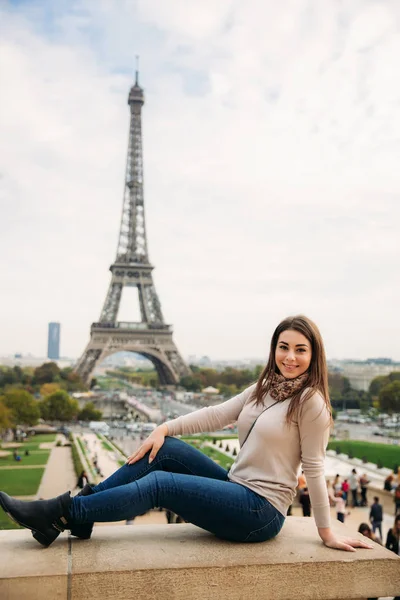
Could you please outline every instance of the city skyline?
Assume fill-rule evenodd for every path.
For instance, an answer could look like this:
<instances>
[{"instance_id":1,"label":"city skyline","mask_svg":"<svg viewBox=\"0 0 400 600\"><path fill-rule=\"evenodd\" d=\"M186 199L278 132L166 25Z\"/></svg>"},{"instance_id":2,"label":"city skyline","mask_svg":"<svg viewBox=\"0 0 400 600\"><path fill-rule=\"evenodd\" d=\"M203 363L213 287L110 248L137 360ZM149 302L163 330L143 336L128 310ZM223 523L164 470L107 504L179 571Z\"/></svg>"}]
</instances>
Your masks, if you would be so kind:
<instances>
[{"instance_id":1,"label":"city skyline","mask_svg":"<svg viewBox=\"0 0 400 600\"><path fill-rule=\"evenodd\" d=\"M349 6L303 2L291 3L253 2L241 7L230 1L197 3L155 2L152 10L143 2L125 2L117 9L106 3L96 8L88 1L59 2L50 12L50 1L40 0L28 3L11 1L0 8L4 31L2 114L8 115L0 124L2 150L0 248L6 258L3 281L0 354L26 353L45 354L45 331L51 313L63 324L63 355L79 356L87 343L90 323L98 319L109 280L108 268L115 256L122 201L128 116L126 97L134 77L134 54L141 54L141 81L147 98L143 113L145 205L150 258L166 321L174 326L174 337L182 353L221 357L266 356L273 327L288 314L305 313L316 321L324 337L328 358L386 356L400 361L398 318L400 182L397 166L400 153L399 87L392 75L400 42L398 4L356 1ZM127 310L129 295L123 298L121 320L138 318Z\"/></svg>"}]
</instances>

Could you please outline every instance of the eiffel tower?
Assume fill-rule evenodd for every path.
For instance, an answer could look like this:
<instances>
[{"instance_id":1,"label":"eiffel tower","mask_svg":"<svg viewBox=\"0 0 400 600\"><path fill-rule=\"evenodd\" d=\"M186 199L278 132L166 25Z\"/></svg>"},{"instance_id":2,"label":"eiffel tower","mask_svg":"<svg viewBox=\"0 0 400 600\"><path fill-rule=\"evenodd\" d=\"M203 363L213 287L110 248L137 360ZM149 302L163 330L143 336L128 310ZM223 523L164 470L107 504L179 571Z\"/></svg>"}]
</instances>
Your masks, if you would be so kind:
<instances>
[{"instance_id":1,"label":"eiffel tower","mask_svg":"<svg viewBox=\"0 0 400 600\"><path fill-rule=\"evenodd\" d=\"M89 384L94 368L108 356L120 351L129 351L137 353L147 358L153 363L162 385L170 385L177 384L181 377L190 374L190 370L182 358L173 340L172 326L165 323L153 281L152 274L153 267L149 261L145 225L143 182L142 133L141 112L144 101L144 93L138 82L138 70L136 70L135 83L129 92L128 103L130 110L130 125L123 205L116 259L110 268L112 274L110 283L99 321L92 324L90 332L90 340L74 370ZM137 287L141 318L141 322L118 322L117 319L122 293L124 287Z\"/></svg>"}]
</instances>

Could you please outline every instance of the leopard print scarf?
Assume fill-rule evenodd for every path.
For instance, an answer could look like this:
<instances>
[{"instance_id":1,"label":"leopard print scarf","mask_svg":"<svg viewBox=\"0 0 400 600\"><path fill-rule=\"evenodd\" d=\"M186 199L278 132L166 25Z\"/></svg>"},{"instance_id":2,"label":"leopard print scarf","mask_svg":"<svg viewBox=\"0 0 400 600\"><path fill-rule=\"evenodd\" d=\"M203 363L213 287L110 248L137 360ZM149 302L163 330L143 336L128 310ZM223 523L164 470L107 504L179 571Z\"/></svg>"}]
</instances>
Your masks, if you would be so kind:
<instances>
[{"instance_id":1,"label":"leopard print scarf","mask_svg":"<svg viewBox=\"0 0 400 600\"><path fill-rule=\"evenodd\" d=\"M270 382L269 388L269 392L271 396L274 400L281 401L285 400L290 397L291 397L301 390L304 387L309 375L307 372L295 378L291 379L285 378L282 374L278 373L274 373Z\"/></svg>"}]
</instances>

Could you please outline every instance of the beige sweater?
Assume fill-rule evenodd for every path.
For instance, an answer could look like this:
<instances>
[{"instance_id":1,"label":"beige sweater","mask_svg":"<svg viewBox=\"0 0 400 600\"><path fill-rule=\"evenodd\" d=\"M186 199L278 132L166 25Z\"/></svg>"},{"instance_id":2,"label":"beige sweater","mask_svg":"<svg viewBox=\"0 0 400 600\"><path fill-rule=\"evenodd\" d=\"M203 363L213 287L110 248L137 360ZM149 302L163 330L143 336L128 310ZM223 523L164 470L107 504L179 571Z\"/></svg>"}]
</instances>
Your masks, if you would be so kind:
<instances>
[{"instance_id":1,"label":"beige sweater","mask_svg":"<svg viewBox=\"0 0 400 600\"><path fill-rule=\"evenodd\" d=\"M204 408L167 422L169 435L192 434L206 431L211 432L237 421L239 438L241 448L229 474L229 480L247 487L265 498L285 516L296 492L298 472L301 464L307 481L315 522L318 527L330 527L330 507L324 473L324 459L330 431L329 427L330 417L323 398L319 394L315 394L300 408L298 420L289 427L284 423L290 399L280 402L261 415L243 446L243 442L253 422L264 409L275 402L269 394L265 397L264 406L255 406L254 401L250 400L255 384L231 399L218 405Z\"/></svg>"}]
</instances>

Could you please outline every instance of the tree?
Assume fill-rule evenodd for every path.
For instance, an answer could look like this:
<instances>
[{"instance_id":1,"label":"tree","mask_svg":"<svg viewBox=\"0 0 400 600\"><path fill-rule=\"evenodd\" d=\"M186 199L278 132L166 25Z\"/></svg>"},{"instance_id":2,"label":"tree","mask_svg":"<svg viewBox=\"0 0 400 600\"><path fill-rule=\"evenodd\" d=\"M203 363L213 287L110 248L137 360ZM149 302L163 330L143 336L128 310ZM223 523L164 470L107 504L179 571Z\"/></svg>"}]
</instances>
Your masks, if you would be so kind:
<instances>
[{"instance_id":1,"label":"tree","mask_svg":"<svg viewBox=\"0 0 400 600\"><path fill-rule=\"evenodd\" d=\"M87 402L84 407L78 414L78 420L87 421L100 421L102 418L102 411L96 409L93 402Z\"/></svg>"},{"instance_id":2,"label":"tree","mask_svg":"<svg viewBox=\"0 0 400 600\"><path fill-rule=\"evenodd\" d=\"M40 394L43 398L44 397L61 389L58 383L46 383L41 386L40 390Z\"/></svg>"},{"instance_id":3,"label":"tree","mask_svg":"<svg viewBox=\"0 0 400 600\"><path fill-rule=\"evenodd\" d=\"M63 387L64 387L70 392L86 390L88 386L84 384L80 376L70 367L66 367L60 371L60 376L64 383Z\"/></svg>"},{"instance_id":4,"label":"tree","mask_svg":"<svg viewBox=\"0 0 400 600\"><path fill-rule=\"evenodd\" d=\"M12 420L15 425L27 425L32 426L36 424L40 416L40 410L37 402L31 394L25 390L17 388L9 388L0 399L10 410L12 415Z\"/></svg>"},{"instance_id":5,"label":"tree","mask_svg":"<svg viewBox=\"0 0 400 600\"><path fill-rule=\"evenodd\" d=\"M1 433L8 429L12 427L12 413L10 409L5 405L4 401L0 401L0 433Z\"/></svg>"},{"instance_id":6,"label":"tree","mask_svg":"<svg viewBox=\"0 0 400 600\"><path fill-rule=\"evenodd\" d=\"M60 390L47 395L40 403L40 411L44 419L48 420L69 421L75 418L79 411L78 402L70 397L68 393L64 390Z\"/></svg>"},{"instance_id":7,"label":"tree","mask_svg":"<svg viewBox=\"0 0 400 600\"><path fill-rule=\"evenodd\" d=\"M187 390L190 391L197 392L201 390L203 386L201 381L199 380L197 376L198 375L196 372L195 376L186 376L180 379L179 385L183 387Z\"/></svg>"},{"instance_id":8,"label":"tree","mask_svg":"<svg viewBox=\"0 0 400 600\"><path fill-rule=\"evenodd\" d=\"M396 380L386 385L380 390L378 399L381 411L389 413L389 414L396 413L400 414L400 380Z\"/></svg>"},{"instance_id":9,"label":"tree","mask_svg":"<svg viewBox=\"0 0 400 600\"><path fill-rule=\"evenodd\" d=\"M387 375L383 376L378 376L373 379L370 383L369 387L369 391L372 396L378 396L380 391L383 387L389 383L389 379Z\"/></svg>"},{"instance_id":10,"label":"tree","mask_svg":"<svg viewBox=\"0 0 400 600\"><path fill-rule=\"evenodd\" d=\"M374 397L378 397L381 390L388 384L392 382L400 380L400 372L394 371L386 375L378 376L373 379L370 384L369 389L370 394Z\"/></svg>"},{"instance_id":11,"label":"tree","mask_svg":"<svg viewBox=\"0 0 400 600\"><path fill-rule=\"evenodd\" d=\"M60 379L60 370L56 363L52 362L48 362L36 368L34 372L34 382L39 385L46 383L51 383Z\"/></svg>"}]
</instances>

